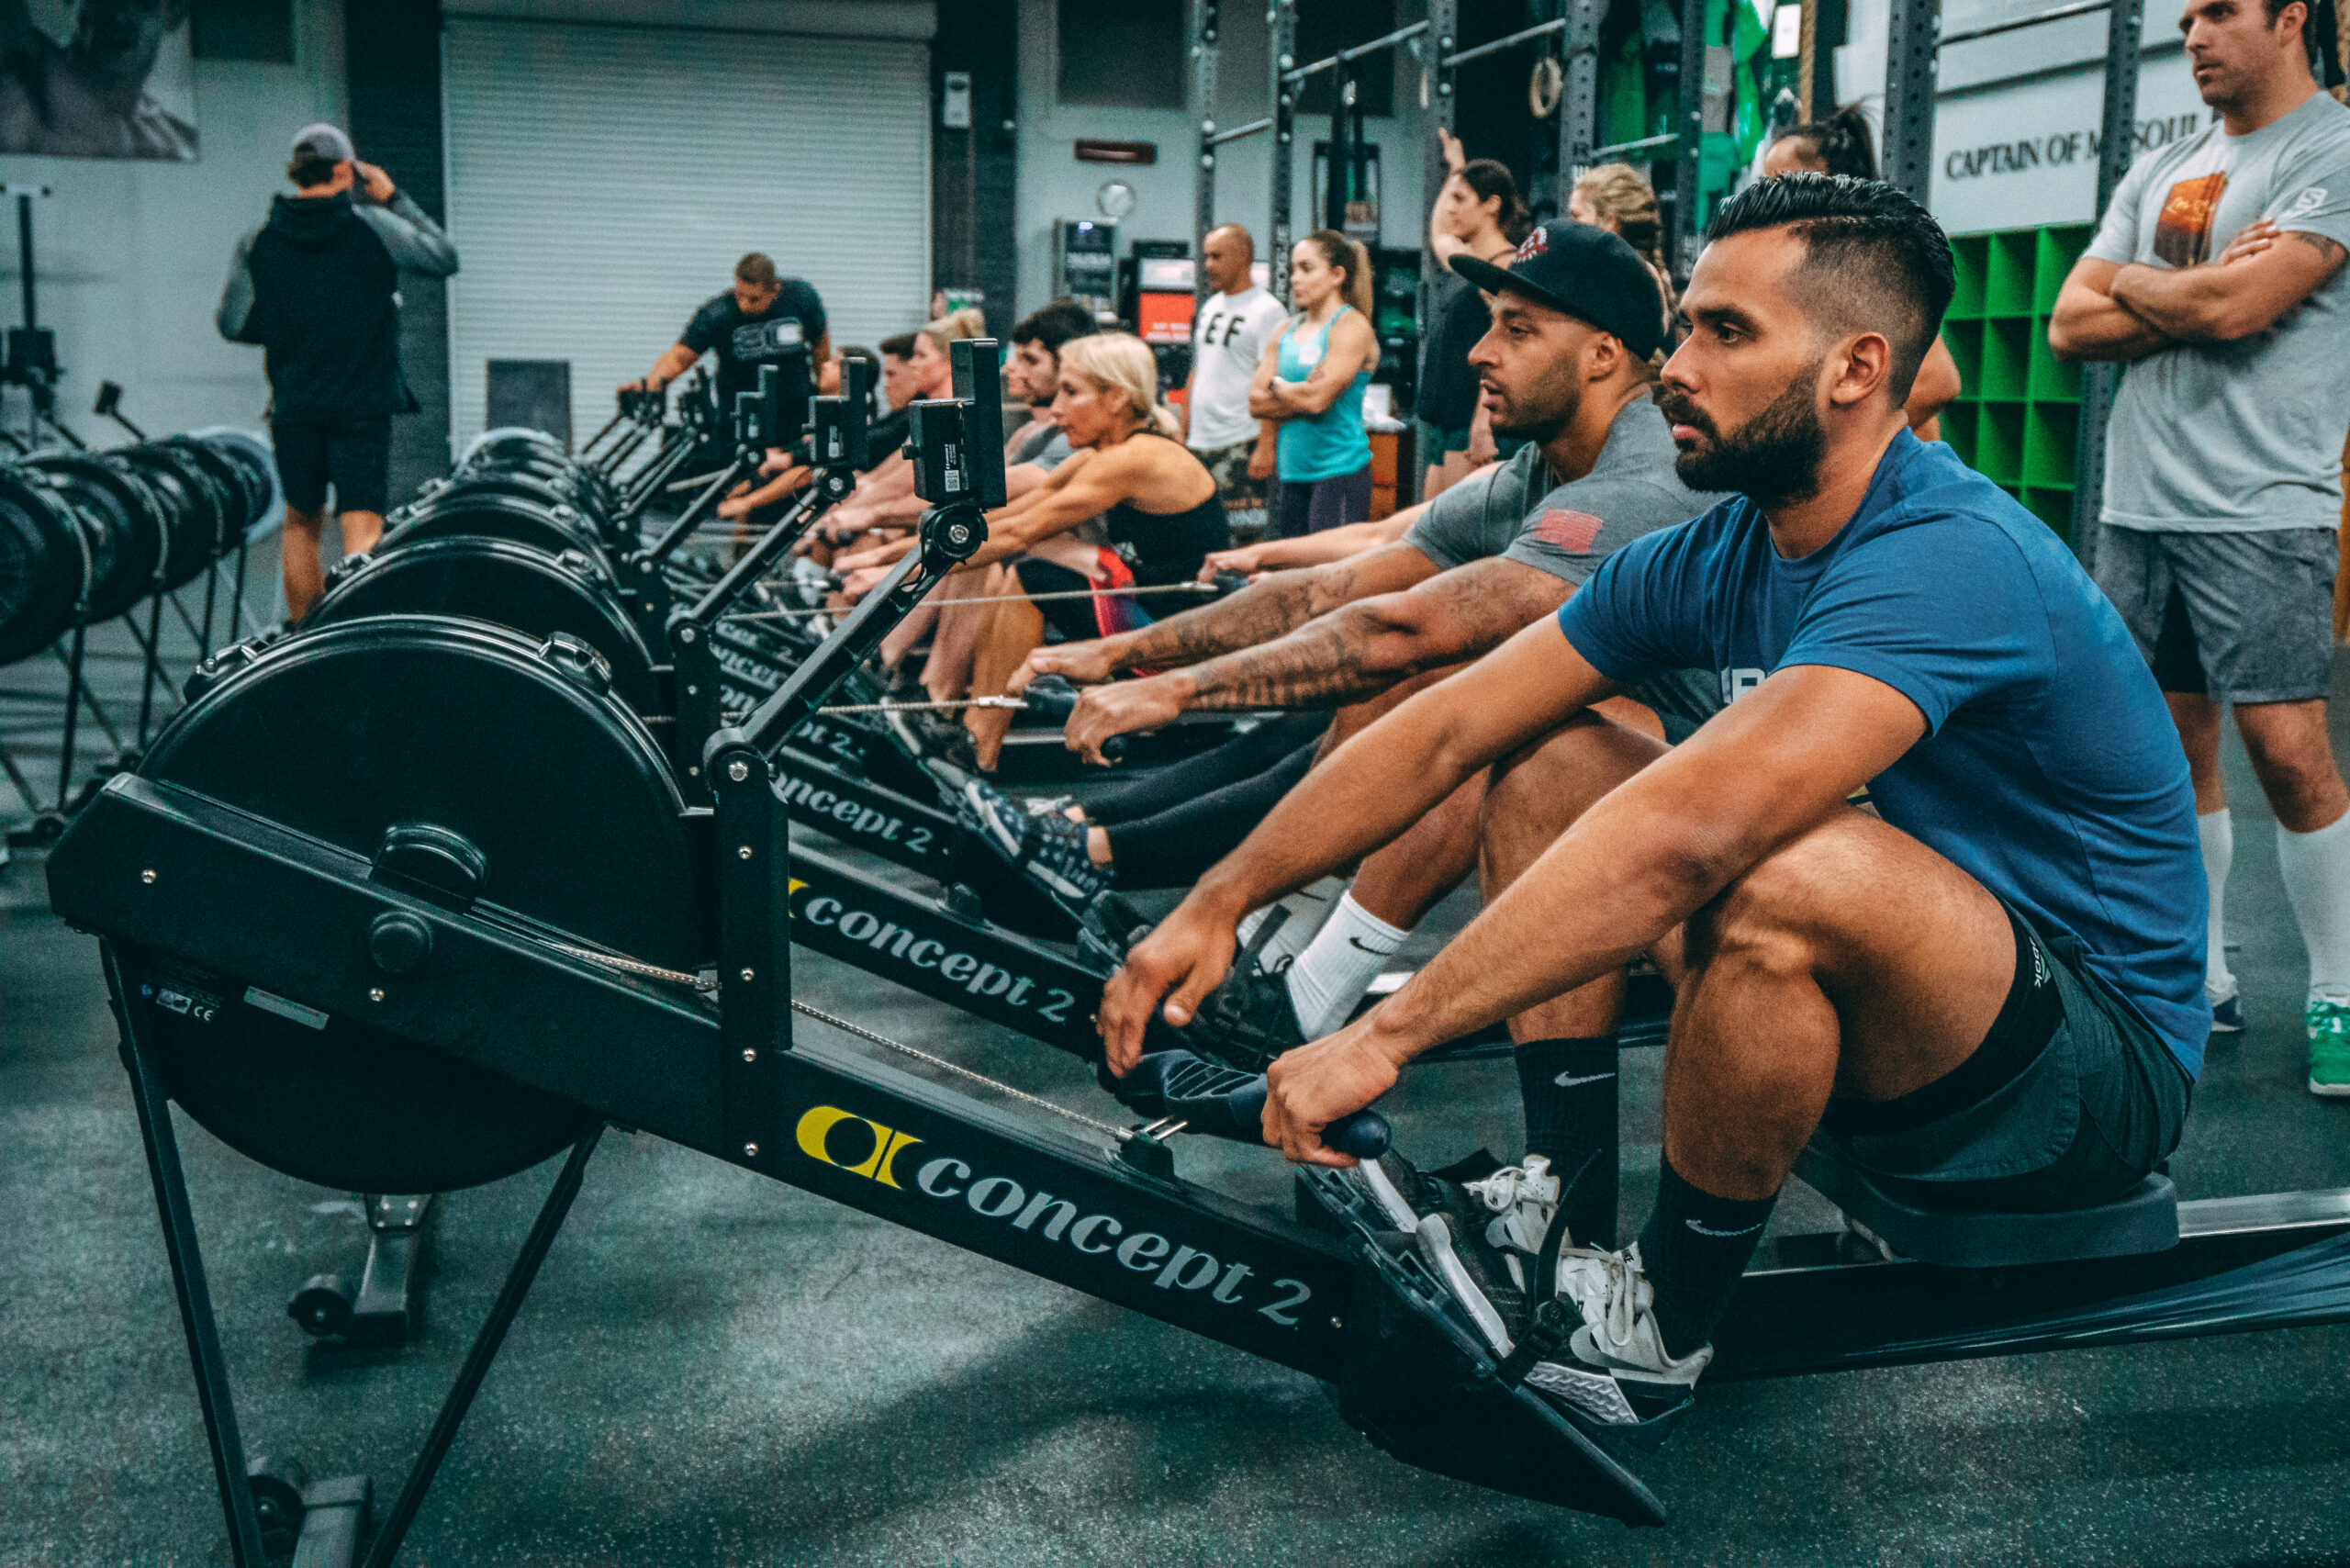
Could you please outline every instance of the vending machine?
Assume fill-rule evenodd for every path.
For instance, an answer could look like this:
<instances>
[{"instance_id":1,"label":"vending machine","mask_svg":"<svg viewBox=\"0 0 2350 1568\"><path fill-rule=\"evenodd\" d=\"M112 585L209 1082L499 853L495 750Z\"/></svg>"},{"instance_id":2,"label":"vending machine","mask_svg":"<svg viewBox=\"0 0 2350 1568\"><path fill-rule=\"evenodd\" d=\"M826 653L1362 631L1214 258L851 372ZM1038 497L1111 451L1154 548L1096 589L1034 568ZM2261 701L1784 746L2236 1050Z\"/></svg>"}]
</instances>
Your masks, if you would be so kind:
<instances>
[{"instance_id":1,"label":"vending machine","mask_svg":"<svg viewBox=\"0 0 2350 1568\"><path fill-rule=\"evenodd\" d=\"M1055 294L1072 298L1091 308L1098 320L1106 323L1115 319L1117 265L1114 252L1116 224L1094 220L1062 218L1055 221Z\"/></svg>"}]
</instances>

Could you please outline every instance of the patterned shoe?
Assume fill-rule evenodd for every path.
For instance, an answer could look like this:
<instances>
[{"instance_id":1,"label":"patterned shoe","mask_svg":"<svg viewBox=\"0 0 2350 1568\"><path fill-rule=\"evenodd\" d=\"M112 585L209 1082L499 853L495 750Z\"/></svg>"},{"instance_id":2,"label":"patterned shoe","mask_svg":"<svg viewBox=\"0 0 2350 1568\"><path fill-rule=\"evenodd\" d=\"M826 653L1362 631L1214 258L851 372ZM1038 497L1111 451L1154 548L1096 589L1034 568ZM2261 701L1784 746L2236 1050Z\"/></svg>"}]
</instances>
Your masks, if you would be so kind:
<instances>
[{"instance_id":1,"label":"patterned shoe","mask_svg":"<svg viewBox=\"0 0 2350 1568\"><path fill-rule=\"evenodd\" d=\"M2310 997L2303 1015L2308 1040L2309 1090L2314 1094L2328 1097L2350 1097L2350 1000L2322 993Z\"/></svg>"},{"instance_id":2,"label":"patterned shoe","mask_svg":"<svg viewBox=\"0 0 2350 1568\"><path fill-rule=\"evenodd\" d=\"M1112 868L1093 863L1087 850L1087 829L1058 815L1031 815L1016 800L983 781L973 778L965 784L963 816L1004 859L1075 912L1080 912L1113 882Z\"/></svg>"}]
</instances>

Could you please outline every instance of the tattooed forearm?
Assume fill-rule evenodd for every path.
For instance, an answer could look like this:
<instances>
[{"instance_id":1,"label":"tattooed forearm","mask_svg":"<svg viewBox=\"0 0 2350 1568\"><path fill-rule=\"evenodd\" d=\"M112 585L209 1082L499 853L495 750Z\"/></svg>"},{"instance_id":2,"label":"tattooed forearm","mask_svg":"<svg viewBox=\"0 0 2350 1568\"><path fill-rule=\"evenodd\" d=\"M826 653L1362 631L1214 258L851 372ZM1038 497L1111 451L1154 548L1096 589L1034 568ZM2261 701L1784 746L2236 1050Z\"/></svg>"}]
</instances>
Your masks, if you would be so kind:
<instances>
[{"instance_id":1,"label":"tattooed forearm","mask_svg":"<svg viewBox=\"0 0 2350 1568\"><path fill-rule=\"evenodd\" d=\"M1394 591L1427 578L1435 569L1427 557L1409 545L1389 544L1329 565L1275 573L1216 603L1192 610L1114 640L1116 667L1186 665L1269 643L1341 606L1377 594Z\"/></svg>"},{"instance_id":2,"label":"tattooed forearm","mask_svg":"<svg viewBox=\"0 0 2350 1568\"><path fill-rule=\"evenodd\" d=\"M1198 665L1184 674L1192 691L1186 706L1207 710L1337 706L1371 697L1422 671L1481 655L1562 603L1571 585L1537 568L1497 558L1450 571L1411 591L1367 599L1310 622L1286 636Z\"/></svg>"}]
</instances>

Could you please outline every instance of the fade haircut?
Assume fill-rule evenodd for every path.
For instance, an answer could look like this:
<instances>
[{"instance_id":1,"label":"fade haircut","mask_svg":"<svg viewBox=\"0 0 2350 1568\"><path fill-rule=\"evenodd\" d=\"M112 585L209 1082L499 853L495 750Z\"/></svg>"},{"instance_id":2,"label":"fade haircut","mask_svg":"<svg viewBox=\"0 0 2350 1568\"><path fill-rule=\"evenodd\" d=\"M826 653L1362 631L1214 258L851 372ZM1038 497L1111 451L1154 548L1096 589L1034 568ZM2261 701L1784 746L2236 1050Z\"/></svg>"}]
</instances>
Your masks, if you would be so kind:
<instances>
[{"instance_id":1,"label":"fade haircut","mask_svg":"<svg viewBox=\"0 0 2350 1568\"><path fill-rule=\"evenodd\" d=\"M1872 331L1884 335L1894 352L1887 384L1897 404L1906 400L1954 292L1953 263L1948 241L1939 224L1912 198L1886 183L1846 175L1800 173L1755 183L1720 206L1707 230L1708 243L1750 231L1789 227L1806 245L1806 261L1790 275L1807 318L1827 336Z\"/></svg>"},{"instance_id":2,"label":"fade haircut","mask_svg":"<svg viewBox=\"0 0 2350 1568\"><path fill-rule=\"evenodd\" d=\"M882 339L879 347L883 354L903 361L912 359L914 352L917 334L913 332L904 332Z\"/></svg>"},{"instance_id":3,"label":"fade haircut","mask_svg":"<svg viewBox=\"0 0 2350 1568\"><path fill-rule=\"evenodd\" d=\"M736 281L758 288L768 288L778 286L778 276L772 260L764 253L755 252L744 254L735 264L733 274Z\"/></svg>"}]
</instances>

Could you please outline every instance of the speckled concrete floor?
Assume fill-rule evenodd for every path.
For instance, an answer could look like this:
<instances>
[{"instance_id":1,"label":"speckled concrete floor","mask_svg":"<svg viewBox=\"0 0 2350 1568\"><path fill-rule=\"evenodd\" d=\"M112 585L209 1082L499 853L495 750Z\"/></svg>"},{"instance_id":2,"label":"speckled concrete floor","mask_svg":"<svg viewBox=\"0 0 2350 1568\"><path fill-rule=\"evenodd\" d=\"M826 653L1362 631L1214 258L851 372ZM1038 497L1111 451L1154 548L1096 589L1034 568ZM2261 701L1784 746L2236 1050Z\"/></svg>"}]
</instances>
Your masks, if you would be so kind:
<instances>
[{"instance_id":1,"label":"speckled concrete floor","mask_svg":"<svg viewBox=\"0 0 2350 1568\"><path fill-rule=\"evenodd\" d=\"M2350 1327L1716 1388L1645 1474L1675 1520L1640 1535L1403 1468L1358 1439L1312 1381L649 1138L612 1135L414 1534L408 1561L426 1564L1013 1563L2325 1564L2350 1562ZM0 1564L207 1564L227 1560L184 1350L92 945L47 915L37 863L0 870ZM252 1167L182 1119L183 1145L250 1446L394 1485L552 1175L552 1168L450 1200L430 1241L428 1318L404 1350L314 1349L282 1315L285 1295L305 1275L351 1256L360 1232L350 1200ZM2350 1184L2350 1110L2304 1094L2295 1021L2302 962L2277 881L2268 817L2235 754L2239 854L2232 911L2255 1030L2216 1049L2176 1172L2190 1196ZM1101 1104L1076 1064L812 958L800 978L813 1001L1074 1105ZM1438 1159L1517 1136L1514 1078L1499 1062L1415 1073L1395 1098L1410 1148ZM1627 1215L1652 1186L1656 1058L1628 1058ZM1186 1153L1186 1170L1239 1194L1282 1202L1287 1177L1270 1155L1218 1145Z\"/></svg>"}]
</instances>

